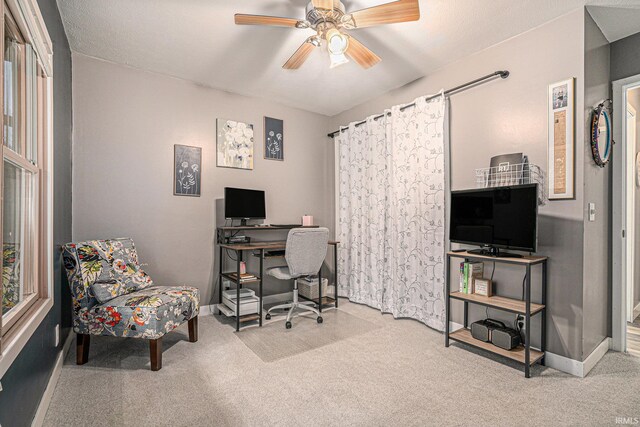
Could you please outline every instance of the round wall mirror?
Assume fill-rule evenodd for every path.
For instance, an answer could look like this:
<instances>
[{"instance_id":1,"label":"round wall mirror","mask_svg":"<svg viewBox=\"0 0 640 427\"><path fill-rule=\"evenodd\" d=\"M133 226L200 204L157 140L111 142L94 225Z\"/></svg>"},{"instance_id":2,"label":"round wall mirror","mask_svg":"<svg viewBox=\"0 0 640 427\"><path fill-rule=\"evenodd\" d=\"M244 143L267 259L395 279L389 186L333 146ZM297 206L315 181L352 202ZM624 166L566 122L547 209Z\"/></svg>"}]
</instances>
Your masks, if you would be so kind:
<instances>
[{"instance_id":1,"label":"round wall mirror","mask_svg":"<svg viewBox=\"0 0 640 427\"><path fill-rule=\"evenodd\" d=\"M591 142L592 154L595 162L598 166L603 167L607 164L610 159L612 148L611 123L610 116L603 103L601 103L593 112L591 127Z\"/></svg>"}]
</instances>

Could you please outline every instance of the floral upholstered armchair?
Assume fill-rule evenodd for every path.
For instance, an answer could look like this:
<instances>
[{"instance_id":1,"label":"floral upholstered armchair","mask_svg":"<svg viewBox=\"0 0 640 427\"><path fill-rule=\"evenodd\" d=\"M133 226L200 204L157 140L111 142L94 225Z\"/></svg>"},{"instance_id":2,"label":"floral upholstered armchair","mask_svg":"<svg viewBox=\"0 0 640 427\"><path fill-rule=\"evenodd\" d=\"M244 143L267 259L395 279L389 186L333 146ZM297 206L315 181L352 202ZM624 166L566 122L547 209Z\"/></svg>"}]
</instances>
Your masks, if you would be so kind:
<instances>
[{"instance_id":1,"label":"floral upholstered armchair","mask_svg":"<svg viewBox=\"0 0 640 427\"><path fill-rule=\"evenodd\" d=\"M197 342L197 317L199 310L199 293L196 288L181 286L168 287L154 285L152 279L141 269L133 241L129 238L122 239L98 240L76 243L70 243L63 246L63 259L70 285L73 302L73 328L77 335L77 364L81 365L87 362L88 358L90 335L105 335L121 337L141 338L150 340L151 369L157 372L162 366L162 336L188 321L189 342Z\"/></svg>"}]
</instances>

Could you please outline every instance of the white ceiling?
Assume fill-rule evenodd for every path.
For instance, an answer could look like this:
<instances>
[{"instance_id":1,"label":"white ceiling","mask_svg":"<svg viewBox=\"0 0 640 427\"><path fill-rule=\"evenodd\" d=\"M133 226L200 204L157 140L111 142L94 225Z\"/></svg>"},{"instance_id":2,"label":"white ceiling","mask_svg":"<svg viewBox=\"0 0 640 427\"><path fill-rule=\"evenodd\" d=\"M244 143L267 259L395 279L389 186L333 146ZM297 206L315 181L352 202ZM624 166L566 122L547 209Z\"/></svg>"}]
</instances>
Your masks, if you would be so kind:
<instances>
[{"instance_id":1,"label":"white ceiling","mask_svg":"<svg viewBox=\"0 0 640 427\"><path fill-rule=\"evenodd\" d=\"M283 70L281 66L313 30L234 25L234 12L303 18L306 0L57 0L72 50L87 55L192 81L204 85L243 95L263 97L291 106L331 116L410 82L450 63L535 27L584 5L625 7L636 9L610 12L599 6L593 16L611 40L640 31L640 0L420 0L422 18L415 22L355 30L350 33L384 59L377 66L365 71L353 62L334 69L328 69L328 56L316 50L299 71ZM383 0L343 0L348 12L387 2Z\"/></svg>"}]
</instances>

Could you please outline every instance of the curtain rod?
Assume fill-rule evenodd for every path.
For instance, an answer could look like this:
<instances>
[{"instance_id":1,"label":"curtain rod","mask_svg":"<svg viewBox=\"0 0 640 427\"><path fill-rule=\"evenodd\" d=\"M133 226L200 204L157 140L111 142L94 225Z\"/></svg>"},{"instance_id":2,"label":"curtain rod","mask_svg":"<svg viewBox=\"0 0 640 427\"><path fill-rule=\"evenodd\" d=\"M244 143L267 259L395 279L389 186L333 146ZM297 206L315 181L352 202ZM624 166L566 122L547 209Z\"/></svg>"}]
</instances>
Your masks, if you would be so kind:
<instances>
[{"instance_id":1,"label":"curtain rod","mask_svg":"<svg viewBox=\"0 0 640 427\"><path fill-rule=\"evenodd\" d=\"M445 91L444 92L444 96L449 95L466 88L471 87L489 80L491 80L498 76L505 80L509 75L509 71L505 70L503 71L498 71L460 85ZM411 103L403 106L399 109L403 111L408 108L415 106L415 103ZM341 132L340 130L328 134L328 138L333 138ZM426 98L426 100L430 100L442 96L438 94ZM363 121L357 122L354 126L359 126L367 122L364 119ZM385 116L385 113L373 117L376 120Z\"/></svg>"}]
</instances>

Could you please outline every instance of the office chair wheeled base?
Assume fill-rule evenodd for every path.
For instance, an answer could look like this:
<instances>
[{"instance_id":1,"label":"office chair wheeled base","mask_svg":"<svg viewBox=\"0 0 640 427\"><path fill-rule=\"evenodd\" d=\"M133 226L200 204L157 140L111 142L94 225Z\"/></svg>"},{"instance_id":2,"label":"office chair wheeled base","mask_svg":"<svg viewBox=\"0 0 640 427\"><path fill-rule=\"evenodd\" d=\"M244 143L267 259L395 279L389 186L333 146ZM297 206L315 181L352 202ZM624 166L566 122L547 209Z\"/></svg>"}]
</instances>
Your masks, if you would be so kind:
<instances>
[{"instance_id":1,"label":"office chair wheeled base","mask_svg":"<svg viewBox=\"0 0 640 427\"><path fill-rule=\"evenodd\" d=\"M300 309L304 311L310 311L314 313L318 316L316 320L318 324L323 323L323 320L318 309L310 306L305 302L299 302L297 280L294 281L293 300L291 303L283 304L272 307L267 311L265 318L267 320L271 320L271 312L275 310L288 309L286 321L285 325L286 329L290 329L292 326L291 320L296 309Z\"/></svg>"}]
</instances>

